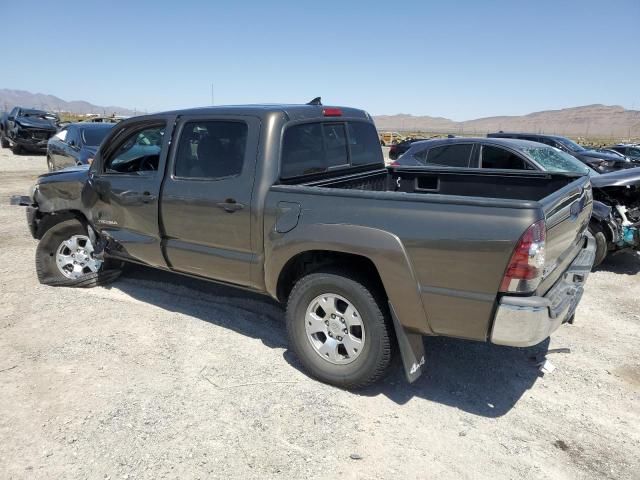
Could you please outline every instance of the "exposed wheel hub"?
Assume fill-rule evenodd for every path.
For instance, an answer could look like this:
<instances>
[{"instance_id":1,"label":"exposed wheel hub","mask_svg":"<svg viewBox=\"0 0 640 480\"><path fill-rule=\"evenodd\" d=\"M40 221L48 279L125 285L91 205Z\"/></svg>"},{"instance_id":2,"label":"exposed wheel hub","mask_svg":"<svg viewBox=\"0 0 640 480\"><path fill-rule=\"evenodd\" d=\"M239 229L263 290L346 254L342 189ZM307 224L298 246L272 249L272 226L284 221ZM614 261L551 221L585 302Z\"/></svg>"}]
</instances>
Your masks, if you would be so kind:
<instances>
[{"instance_id":1,"label":"exposed wheel hub","mask_svg":"<svg viewBox=\"0 0 640 480\"><path fill-rule=\"evenodd\" d=\"M60 272L66 277L72 279L76 279L84 275L98 272L102 264L102 261L94 258L93 255L94 248L89 238L84 235L75 235L62 242L56 251L56 264Z\"/></svg>"}]
</instances>

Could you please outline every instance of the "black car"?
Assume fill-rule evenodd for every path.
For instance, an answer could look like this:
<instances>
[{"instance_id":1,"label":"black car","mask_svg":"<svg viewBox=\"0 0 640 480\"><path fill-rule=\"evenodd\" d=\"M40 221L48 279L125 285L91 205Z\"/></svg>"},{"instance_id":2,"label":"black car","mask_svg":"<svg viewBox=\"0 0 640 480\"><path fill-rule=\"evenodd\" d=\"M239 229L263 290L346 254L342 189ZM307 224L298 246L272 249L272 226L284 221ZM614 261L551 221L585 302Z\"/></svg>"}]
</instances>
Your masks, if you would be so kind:
<instances>
[{"instance_id":1,"label":"black car","mask_svg":"<svg viewBox=\"0 0 640 480\"><path fill-rule=\"evenodd\" d=\"M389 159L395 160L405 153L410 148L412 144L418 141L422 141L427 139L421 138L412 138L403 141L397 144L391 145L389 152Z\"/></svg>"},{"instance_id":2,"label":"black car","mask_svg":"<svg viewBox=\"0 0 640 480\"><path fill-rule=\"evenodd\" d=\"M522 133L500 132L487 134L488 138L509 138L533 141L545 144L559 149L572 155L600 173L604 173L637 166L629 160L623 159L613 154L605 153L585 148L573 141L565 137L553 135Z\"/></svg>"},{"instance_id":3,"label":"black car","mask_svg":"<svg viewBox=\"0 0 640 480\"><path fill-rule=\"evenodd\" d=\"M20 153L24 151L45 153L47 146L47 141L55 134L58 129L59 117L54 113L41 110L30 109L19 107L15 107L10 112L5 114L0 121L0 143L3 148L12 148L14 153Z\"/></svg>"},{"instance_id":4,"label":"black car","mask_svg":"<svg viewBox=\"0 0 640 480\"><path fill-rule=\"evenodd\" d=\"M618 144L606 148L613 150L629 158L634 162L640 163L640 144Z\"/></svg>"},{"instance_id":5,"label":"black car","mask_svg":"<svg viewBox=\"0 0 640 480\"><path fill-rule=\"evenodd\" d=\"M627 169L601 174L565 152L539 143L525 140L496 138L452 138L417 142L400 158L391 166L414 166L440 168L445 167L520 170L538 170L552 172L566 172L590 175L595 199L592 218L589 227L596 240L597 247L595 265L600 264L610 251L629 249L640 250L640 169Z\"/></svg>"},{"instance_id":6,"label":"black car","mask_svg":"<svg viewBox=\"0 0 640 480\"><path fill-rule=\"evenodd\" d=\"M49 171L57 170L71 166L90 164L99 146L102 141L113 127L114 123L73 123L65 127L61 130L49 140L47 148L47 163Z\"/></svg>"}]
</instances>

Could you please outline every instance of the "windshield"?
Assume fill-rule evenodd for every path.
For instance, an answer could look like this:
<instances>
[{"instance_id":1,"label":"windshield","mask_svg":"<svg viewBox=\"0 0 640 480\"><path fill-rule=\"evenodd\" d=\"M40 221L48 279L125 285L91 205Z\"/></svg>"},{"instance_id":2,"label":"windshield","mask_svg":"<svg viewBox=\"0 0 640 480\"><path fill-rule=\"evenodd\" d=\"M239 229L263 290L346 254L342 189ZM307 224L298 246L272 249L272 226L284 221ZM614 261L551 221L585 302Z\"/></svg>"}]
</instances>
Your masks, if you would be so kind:
<instances>
[{"instance_id":1,"label":"windshield","mask_svg":"<svg viewBox=\"0 0 640 480\"><path fill-rule=\"evenodd\" d=\"M109 132L112 127L112 124L105 124L105 128L87 128L82 130L82 136L85 146L99 146L102 141L106 136Z\"/></svg>"},{"instance_id":2,"label":"windshield","mask_svg":"<svg viewBox=\"0 0 640 480\"><path fill-rule=\"evenodd\" d=\"M556 137L555 139L560 143L570 150L573 151L581 151L585 150L585 148L573 141L567 138L561 137Z\"/></svg>"},{"instance_id":3,"label":"windshield","mask_svg":"<svg viewBox=\"0 0 640 480\"><path fill-rule=\"evenodd\" d=\"M35 110L23 110L20 112L20 116L27 117L41 118L51 120L57 119L57 116L55 114L43 111Z\"/></svg>"},{"instance_id":4,"label":"windshield","mask_svg":"<svg viewBox=\"0 0 640 480\"><path fill-rule=\"evenodd\" d=\"M531 157L535 161L542 166L545 171L558 172L566 172L585 173L591 175L598 175L598 173L594 170L567 153L551 147L534 147L530 148L524 148L523 151Z\"/></svg>"}]
</instances>

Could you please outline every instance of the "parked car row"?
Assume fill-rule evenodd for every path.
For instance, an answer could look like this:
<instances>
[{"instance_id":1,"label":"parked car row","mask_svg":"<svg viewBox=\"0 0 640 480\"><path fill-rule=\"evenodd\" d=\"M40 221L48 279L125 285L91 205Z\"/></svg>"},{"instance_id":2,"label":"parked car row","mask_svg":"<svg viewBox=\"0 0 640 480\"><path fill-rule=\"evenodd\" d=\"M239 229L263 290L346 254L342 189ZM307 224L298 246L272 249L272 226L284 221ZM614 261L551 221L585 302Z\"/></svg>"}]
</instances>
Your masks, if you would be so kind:
<instances>
[{"instance_id":1,"label":"parked car row","mask_svg":"<svg viewBox=\"0 0 640 480\"><path fill-rule=\"evenodd\" d=\"M11 148L15 153L28 152L47 154L47 164L49 171L73 165L80 165L89 163L98 146L113 125L124 119L118 116L102 117L92 117L86 121L73 123L69 122L61 122L57 114L41 110L14 107L11 111L0 116L0 147L5 148Z\"/></svg>"},{"instance_id":2,"label":"parked car row","mask_svg":"<svg viewBox=\"0 0 640 480\"><path fill-rule=\"evenodd\" d=\"M111 128L88 166L69 168L39 176L31 196L22 199L31 233L39 242L36 252L36 269L40 283L57 286L91 287L115 279L124 262L134 262L177 273L221 282L271 296L285 306L289 344L308 373L327 383L350 388L361 387L382 378L395 351L400 353L409 382L419 377L425 362L423 335L439 335L520 347L538 344L565 323L572 323L596 253L596 243L588 228L593 208L593 191L587 169L539 171L545 160L525 150L541 145L511 140L509 150L530 161L532 168L522 170L466 168L386 167L372 117L358 109L324 106L316 99L311 104L214 107L160 113L127 119ZM477 146L445 145L456 148L466 167L476 160ZM490 161L503 161L495 151ZM67 130L66 143L75 135Z\"/></svg>"},{"instance_id":3,"label":"parked car row","mask_svg":"<svg viewBox=\"0 0 640 480\"><path fill-rule=\"evenodd\" d=\"M625 167L602 174L596 169L605 159L596 157L589 149L577 157L576 152L582 152L568 139L538 135L492 133L485 138L466 138L460 137L414 142L407 152L391 165L396 166L407 166L437 168L447 167L477 169L557 172L567 172L590 175L595 202L589 229L596 239L597 247L595 265L599 265L606 257L608 253L628 249L640 250L640 168L627 168L626 165L640 166L632 161L624 161ZM565 145L562 149L555 145Z\"/></svg>"}]
</instances>

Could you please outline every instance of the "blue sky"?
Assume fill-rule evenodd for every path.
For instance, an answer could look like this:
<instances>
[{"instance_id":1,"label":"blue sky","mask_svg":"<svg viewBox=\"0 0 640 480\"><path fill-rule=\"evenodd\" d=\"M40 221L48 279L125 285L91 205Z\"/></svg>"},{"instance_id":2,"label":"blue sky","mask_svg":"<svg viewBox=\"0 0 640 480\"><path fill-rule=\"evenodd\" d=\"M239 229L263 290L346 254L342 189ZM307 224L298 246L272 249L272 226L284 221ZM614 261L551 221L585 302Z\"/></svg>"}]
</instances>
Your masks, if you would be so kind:
<instances>
[{"instance_id":1,"label":"blue sky","mask_svg":"<svg viewBox=\"0 0 640 480\"><path fill-rule=\"evenodd\" d=\"M321 94L325 103L363 107L373 114L413 113L463 120L485 116L515 114L596 103L617 104L640 110L640 1L468 1L446 2L282 1L266 2L164 1L43 2L2 0L0 36L4 39L0 86L53 94L67 100L85 100L102 105L114 105L151 111L211 104L211 83L216 104L283 102L301 103Z\"/></svg>"}]
</instances>

